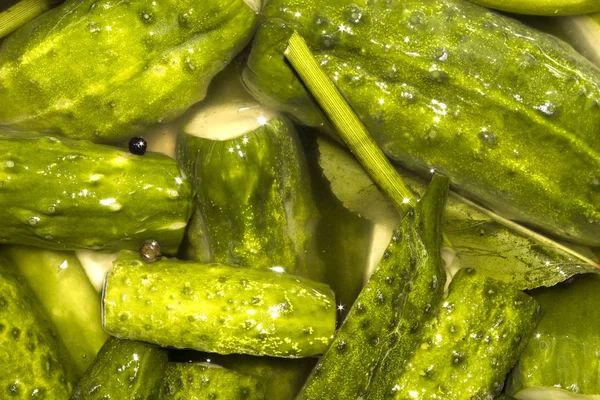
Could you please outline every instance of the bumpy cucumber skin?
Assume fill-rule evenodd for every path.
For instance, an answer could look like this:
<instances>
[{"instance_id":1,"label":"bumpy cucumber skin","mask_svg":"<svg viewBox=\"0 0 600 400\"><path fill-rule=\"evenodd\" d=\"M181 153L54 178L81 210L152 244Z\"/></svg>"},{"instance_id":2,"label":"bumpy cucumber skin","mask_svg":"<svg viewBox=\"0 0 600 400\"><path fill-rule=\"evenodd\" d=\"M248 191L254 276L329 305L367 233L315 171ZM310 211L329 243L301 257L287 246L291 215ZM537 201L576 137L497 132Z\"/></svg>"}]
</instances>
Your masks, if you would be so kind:
<instances>
[{"instance_id":1,"label":"bumpy cucumber skin","mask_svg":"<svg viewBox=\"0 0 600 400\"><path fill-rule=\"evenodd\" d=\"M178 135L177 151L179 164L192 181L197 194L197 209L187 234L191 248L192 258L205 263L214 262L258 268L283 267L286 271L322 281L323 270L314 266L320 262L314 259L314 232L318 213L313 201L310 180L303 150L296 132L290 122L284 117L280 116L237 138L221 141L202 138L183 132Z\"/></svg>"},{"instance_id":2,"label":"bumpy cucumber skin","mask_svg":"<svg viewBox=\"0 0 600 400\"><path fill-rule=\"evenodd\" d=\"M400 375L389 388L388 397L396 399L408 399L417 394L419 399L491 399L501 393L506 375L518 360L519 355L526 345L535 327L540 310L534 299L506 284L486 277L471 269L462 269L454 278L450 285L449 291L437 315L425 328L423 339L412 357L407 358Z\"/></svg>"},{"instance_id":3,"label":"bumpy cucumber skin","mask_svg":"<svg viewBox=\"0 0 600 400\"><path fill-rule=\"evenodd\" d=\"M543 313L532 338L522 353L518 363L509 378L507 385L507 393L514 395L521 390L532 388L560 388L582 395L600 395L600 381L598 370L600 365L597 350L600 345L598 334L599 317L598 312L598 303L600 299L600 277L593 275L584 275L574 278L574 282L550 288L541 288L531 293L533 298L540 303Z\"/></svg>"},{"instance_id":4,"label":"bumpy cucumber skin","mask_svg":"<svg viewBox=\"0 0 600 400\"><path fill-rule=\"evenodd\" d=\"M335 331L336 309L333 294L328 286L282 272L230 266L219 264L203 264L164 258L152 264L143 264L138 253L126 251L121 253L107 277L103 294L103 325L107 332L117 337L150 342L160 345L226 354L237 353L286 357L305 357L323 353L327 348Z\"/></svg>"},{"instance_id":5,"label":"bumpy cucumber skin","mask_svg":"<svg viewBox=\"0 0 600 400\"><path fill-rule=\"evenodd\" d=\"M46 135L0 131L0 218L3 228L0 232L0 243L22 244L60 250L88 249L110 251L125 249L137 250L145 239L159 240L164 254L175 254L183 237L185 228L191 213L193 200L191 184L183 177L175 161L163 155L147 153L143 156L136 156L117 148Z\"/></svg>"},{"instance_id":6,"label":"bumpy cucumber skin","mask_svg":"<svg viewBox=\"0 0 600 400\"><path fill-rule=\"evenodd\" d=\"M71 252L60 252L25 246L3 246L0 250L2 254L11 260L14 267L26 280L29 286L35 294L63 341L70 356L76 378L80 378L88 366L92 363L100 349L108 337L101 327L100 296L89 280L77 257Z\"/></svg>"},{"instance_id":7,"label":"bumpy cucumber skin","mask_svg":"<svg viewBox=\"0 0 600 400\"><path fill-rule=\"evenodd\" d=\"M191 105L204 98L210 80L243 48L253 31L257 12L242 0L207 0L200 2L192 0L146 0L133 3L104 0L68 0L63 4L35 19L9 37L0 48L0 125L22 130L46 131L74 138L105 142L122 139L159 122L170 120L180 115Z\"/></svg>"},{"instance_id":8,"label":"bumpy cucumber skin","mask_svg":"<svg viewBox=\"0 0 600 400\"><path fill-rule=\"evenodd\" d=\"M293 30L298 31L307 41L321 65L345 96L383 150L393 160L425 175L431 168L450 177L457 190L478 200L502 215L584 244L600 245L600 154L595 146L600 128L600 71L562 41L527 27L513 20L462 0L376 1L273 0L264 8L264 19L257 33L244 75L245 81L256 97L293 114L303 123L317 126L323 123L318 110L284 59L283 52Z\"/></svg>"},{"instance_id":9,"label":"bumpy cucumber skin","mask_svg":"<svg viewBox=\"0 0 600 400\"><path fill-rule=\"evenodd\" d=\"M0 258L0 364L2 368L0 375L0 398L5 399L67 399L74 384L73 369L64 345L58 338L54 327L23 277L17 274L6 259Z\"/></svg>"},{"instance_id":10,"label":"bumpy cucumber skin","mask_svg":"<svg viewBox=\"0 0 600 400\"><path fill-rule=\"evenodd\" d=\"M167 367L167 349L162 349L148 344L118 339L111 336L106 342L93 362L75 388L71 396L70 400L137 399L141 400L148 399L158 399L161 383Z\"/></svg>"},{"instance_id":11,"label":"bumpy cucumber skin","mask_svg":"<svg viewBox=\"0 0 600 400\"><path fill-rule=\"evenodd\" d=\"M587 14L600 11L600 4L594 0L510 0L469 0L482 6L506 12L521 14L547 16L572 15Z\"/></svg>"},{"instance_id":12,"label":"bumpy cucumber skin","mask_svg":"<svg viewBox=\"0 0 600 400\"><path fill-rule=\"evenodd\" d=\"M169 363L165 375L162 386L160 400L174 399L201 400L225 399L230 400L265 400L265 386L262 379L230 370L210 364L192 363Z\"/></svg>"},{"instance_id":13,"label":"bumpy cucumber skin","mask_svg":"<svg viewBox=\"0 0 600 400\"><path fill-rule=\"evenodd\" d=\"M365 398L372 384L383 385L384 376L374 376L378 363L393 364L394 360L389 351L392 346L396 357L406 357L419 338L414 328L422 324L442 296L445 278L441 262L440 250L441 244L441 230L445 201L448 189L448 179L440 176L435 176L428 190L414 212L409 213L395 232L383 258L351 309L331 346L316 366L301 394L299 399L346 399Z\"/></svg>"}]
</instances>

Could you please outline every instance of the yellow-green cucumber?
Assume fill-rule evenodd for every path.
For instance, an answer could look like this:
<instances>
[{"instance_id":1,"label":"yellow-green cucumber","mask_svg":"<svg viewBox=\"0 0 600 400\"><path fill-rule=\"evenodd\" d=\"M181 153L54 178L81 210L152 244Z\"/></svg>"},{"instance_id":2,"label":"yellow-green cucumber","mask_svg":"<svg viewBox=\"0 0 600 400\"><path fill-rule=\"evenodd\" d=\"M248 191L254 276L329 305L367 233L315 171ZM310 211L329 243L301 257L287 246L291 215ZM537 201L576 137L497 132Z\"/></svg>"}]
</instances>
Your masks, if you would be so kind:
<instances>
[{"instance_id":1,"label":"yellow-green cucumber","mask_svg":"<svg viewBox=\"0 0 600 400\"><path fill-rule=\"evenodd\" d=\"M441 263L441 229L448 186L448 179L435 175L427 191L414 211L409 213L395 232L383 258L351 309L329 349L323 356L311 374L299 398L303 400L314 399L346 399L365 398L372 389L371 385L386 387L381 381L393 379L393 375L376 374L382 363L386 370L394 370L397 358L401 360L410 354L419 337L421 327L430 316L443 294L445 275Z\"/></svg>"},{"instance_id":2,"label":"yellow-green cucumber","mask_svg":"<svg viewBox=\"0 0 600 400\"><path fill-rule=\"evenodd\" d=\"M305 276L315 280L322 280L324 274L314 247L315 226L319 216L313 200L310 178L303 149L294 127L284 116L275 114L255 102L232 101L203 108L184 126L178 138L177 147L178 162L192 182L196 192L196 210L187 234L190 258L203 262L215 262L263 269L278 266L289 272Z\"/></svg>"},{"instance_id":3,"label":"yellow-green cucumber","mask_svg":"<svg viewBox=\"0 0 600 400\"><path fill-rule=\"evenodd\" d=\"M223 354L238 353L284 357L302 357L320 354L326 350L335 331L336 317L335 299L331 290L327 285L289 274L276 265L269 270L230 266L222 264L202 264L198 262L164 258L152 264L143 263L138 253L123 250L115 262L112 271L107 275L103 292L103 327L109 333L117 337L143 341L163 346L192 349Z\"/></svg>"},{"instance_id":4,"label":"yellow-green cucumber","mask_svg":"<svg viewBox=\"0 0 600 400\"><path fill-rule=\"evenodd\" d=\"M164 254L176 254L193 207L192 186L182 173L175 161L161 154L147 153L141 157L111 146L94 144L87 141L62 138L54 135L0 130L0 218L3 228L0 232L0 243L29 245L58 250L90 249L103 251L138 250L144 240L158 240Z\"/></svg>"},{"instance_id":5,"label":"yellow-green cucumber","mask_svg":"<svg viewBox=\"0 0 600 400\"><path fill-rule=\"evenodd\" d=\"M108 337L101 327L100 296L90 282L83 268L74 253L48 250L32 247L30 246L2 246L0 252L10 260L15 269L23 276L37 297L66 347L78 379L94 360L98 352Z\"/></svg>"},{"instance_id":6,"label":"yellow-green cucumber","mask_svg":"<svg viewBox=\"0 0 600 400\"><path fill-rule=\"evenodd\" d=\"M76 380L74 367L63 342L59 339L55 328L36 297L27 284L25 278L18 274L11 262L2 256L0 260L0 364L2 368L0 375L0 399L29 399L38 398L67 399Z\"/></svg>"},{"instance_id":7,"label":"yellow-green cucumber","mask_svg":"<svg viewBox=\"0 0 600 400\"><path fill-rule=\"evenodd\" d=\"M385 392L389 398L398 399L418 398L423 400L436 399L454 400L473 399L491 399L501 394L507 374L517 362L520 354L529 341L540 314L539 304L531 297L507 284L486 277L471 269L462 269L452 280L448 293L440 305L437 315L425 326L421 342L417 345L413 355L406 358L399 370L388 370L381 373L397 375ZM377 400L383 397L370 397Z\"/></svg>"},{"instance_id":8,"label":"yellow-green cucumber","mask_svg":"<svg viewBox=\"0 0 600 400\"><path fill-rule=\"evenodd\" d=\"M597 305L600 300L600 277L593 275L575 276L572 281L550 288L540 288L530 293L540 303L543 311L542 316L531 340L520 356L519 362L511 374L507 386L507 392L519 399L548 399L563 396L567 398L579 396L586 398L600 398L600 379L598 372L600 365L600 342L597 329L600 318Z\"/></svg>"},{"instance_id":9,"label":"yellow-green cucumber","mask_svg":"<svg viewBox=\"0 0 600 400\"><path fill-rule=\"evenodd\" d=\"M264 18L255 38L243 78L255 97L290 113L304 124L323 127L323 115L286 62L283 53L294 30L304 37L324 71L330 76L384 152L394 161L423 175L433 169L450 177L454 188L460 193L476 200L505 217L582 244L600 246L600 153L595 146L600 128L600 71L561 40L528 27L510 18L462 0L438 0L379 2L345 0L333 3L323 0L272 0L263 9Z\"/></svg>"},{"instance_id":10,"label":"yellow-green cucumber","mask_svg":"<svg viewBox=\"0 0 600 400\"><path fill-rule=\"evenodd\" d=\"M88 369L71 394L70 400L138 399L158 399L159 392L168 361L167 350L144 343L118 339L111 336L106 342L101 349L97 357Z\"/></svg>"},{"instance_id":11,"label":"yellow-green cucumber","mask_svg":"<svg viewBox=\"0 0 600 400\"><path fill-rule=\"evenodd\" d=\"M161 400L176 400L183 399L206 400L224 399L229 400L265 400L265 384L262 379L249 375L237 372L209 363L169 363L166 369L159 398Z\"/></svg>"}]
</instances>

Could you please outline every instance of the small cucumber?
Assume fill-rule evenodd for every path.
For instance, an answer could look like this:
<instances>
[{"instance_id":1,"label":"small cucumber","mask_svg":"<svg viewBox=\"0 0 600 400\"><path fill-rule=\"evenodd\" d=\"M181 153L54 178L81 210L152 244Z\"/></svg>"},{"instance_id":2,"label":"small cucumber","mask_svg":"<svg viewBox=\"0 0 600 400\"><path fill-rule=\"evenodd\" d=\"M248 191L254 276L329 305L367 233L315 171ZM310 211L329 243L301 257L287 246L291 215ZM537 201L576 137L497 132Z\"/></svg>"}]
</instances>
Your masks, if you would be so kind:
<instances>
[{"instance_id":1,"label":"small cucumber","mask_svg":"<svg viewBox=\"0 0 600 400\"><path fill-rule=\"evenodd\" d=\"M596 0L469 0L472 2L485 7L507 12L521 14L547 16L570 15L585 14L600 11L600 3Z\"/></svg>"},{"instance_id":2,"label":"small cucumber","mask_svg":"<svg viewBox=\"0 0 600 400\"><path fill-rule=\"evenodd\" d=\"M18 275L8 260L0 257L0 363L2 370L0 374L0 399L67 399L71 391L74 381L73 367L64 345L57 336L55 328L47 317L42 307L22 276Z\"/></svg>"},{"instance_id":3,"label":"small cucumber","mask_svg":"<svg viewBox=\"0 0 600 400\"><path fill-rule=\"evenodd\" d=\"M168 363L160 394L160 400L177 400L181 399L192 400L212 400L216 399L233 400L265 400L265 384L261 379L217 366L213 364L201 363Z\"/></svg>"},{"instance_id":4,"label":"small cucumber","mask_svg":"<svg viewBox=\"0 0 600 400\"><path fill-rule=\"evenodd\" d=\"M257 268L283 267L286 271L322 281L322 268L318 268L319 260L315 260L314 239L315 224L319 216L312 197L311 184L304 153L295 129L285 117L276 115L254 102L230 102L202 108L179 134L177 146L178 162L192 181L196 192L196 211L187 235L191 250L191 258L204 262L215 262Z\"/></svg>"},{"instance_id":5,"label":"small cucumber","mask_svg":"<svg viewBox=\"0 0 600 400\"><path fill-rule=\"evenodd\" d=\"M103 0L67 0L61 5L35 19L7 38L0 48L0 124L14 129L50 132L68 137L103 142L114 142L161 122L175 119L193 104L204 98L210 81L245 46L253 32L260 1L254 0L145 0L132 3Z\"/></svg>"},{"instance_id":6,"label":"small cucumber","mask_svg":"<svg viewBox=\"0 0 600 400\"><path fill-rule=\"evenodd\" d=\"M531 340L521 355L519 362L508 379L507 392L518 398L539 398L545 392L549 397L552 390L563 391L581 395L600 396L600 377L598 373L600 367L598 326L600 322L600 313L597 306L600 301L600 277L595 275L583 275L574 278L572 282L549 288L541 288L530 293L542 306L543 314ZM533 396L537 391L539 396Z\"/></svg>"},{"instance_id":7,"label":"small cucumber","mask_svg":"<svg viewBox=\"0 0 600 400\"><path fill-rule=\"evenodd\" d=\"M261 25L255 37L243 79L257 99L291 114L303 124L322 127L326 121L283 55L294 30L305 39L317 61L342 93L386 155L401 166L427 176L431 169L449 176L455 189L505 217L581 244L600 247L600 152L596 146L600 128L600 70L562 41L524 25L510 18L462 0L412 0L378 1L356 0L271 0L265 6Z\"/></svg>"},{"instance_id":8,"label":"small cucumber","mask_svg":"<svg viewBox=\"0 0 600 400\"><path fill-rule=\"evenodd\" d=\"M159 241L164 254L175 254L183 237L184 230L192 210L192 186L182 175L175 161L163 155L147 153L143 156L137 156L116 148L47 135L0 131L0 218L3 228L0 232L0 243L24 244L59 250L93 249L106 251L123 249L138 250L144 240L153 239Z\"/></svg>"},{"instance_id":9,"label":"small cucumber","mask_svg":"<svg viewBox=\"0 0 600 400\"><path fill-rule=\"evenodd\" d=\"M540 310L536 300L504 283L487 278L470 269L465 269L458 272L450 284L449 291L435 318L425 327L423 339L412 357L407 357L400 374L388 389L388 395L395 399L443 399L447 400L480 399L491 399L501 393L506 376L517 361L520 353L525 348L534 329ZM394 375L396 370L386 372Z\"/></svg>"},{"instance_id":10,"label":"small cucumber","mask_svg":"<svg viewBox=\"0 0 600 400\"><path fill-rule=\"evenodd\" d=\"M71 400L136 399L142 400L149 399L158 399L160 387L167 365L167 351L148 344L118 339L111 336L105 343L97 356L75 388L71 396Z\"/></svg>"},{"instance_id":11,"label":"small cucumber","mask_svg":"<svg viewBox=\"0 0 600 400\"><path fill-rule=\"evenodd\" d=\"M97 353L108 337L101 327L100 296L90 282L77 257L72 253L47 250L25 246L5 246L0 251L11 260L13 265L25 278L56 328L59 337L63 340L79 378L95 358Z\"/></svg>"},{"instance_id":12,"label":"small cucumber","mask_svg":"<svg viewBox=\"0 0 600 400\"><path fill-rule=\"evenodd\" d=\"M103 326L107 332L117 337L145 341L163 346L186 348L223 354L240 353L286 357L302 357L320 354L326 350L335 331L336 309L333 294L328 286L286 273L279 266L266 270L228 266L221 264L204 264L164 258L152 264L143 264L138 253L123 251L115 262L113 269L107 276L103 293Z\"/></svg>"},{"instance_id":13,"label":"small cucumber","mask_svg":"<svg viewBox=\"0 0 600 400\"><path fill-rule=\"evenodd\" d=\"M441 263L440 251L441 241L441 230L445 201L448 189L448 179L435 175L428 190L414 211L406 216L397 230L383 258L350 311L329 349L323 356L309 378L299 399L349 399L364 398L370 389L371 384L383 385L374 375L379 363L390 364L396 362L387 351L393 345L396 357L405 358L409 353L417 340L415 329L422 325L436 303L440 300L443 292L445 275ZM384 381L385 376L378 376Z\"/></svg>"}]
</instances>

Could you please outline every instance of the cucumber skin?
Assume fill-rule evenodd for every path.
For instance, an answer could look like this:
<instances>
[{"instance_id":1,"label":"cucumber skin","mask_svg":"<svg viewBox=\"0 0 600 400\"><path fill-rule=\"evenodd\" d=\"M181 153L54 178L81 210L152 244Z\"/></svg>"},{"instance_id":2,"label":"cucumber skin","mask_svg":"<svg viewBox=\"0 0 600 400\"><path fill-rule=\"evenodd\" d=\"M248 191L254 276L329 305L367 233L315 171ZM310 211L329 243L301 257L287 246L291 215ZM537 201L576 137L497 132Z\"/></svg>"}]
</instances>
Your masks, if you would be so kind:
<instances>
[{"instance_id":1,"label":"cucumber skin","mask_svg":"<svg viewBox=\"0 0 600 400\"><path fill-rule=\"evenodd\" d=\"M395 399L412 398L411 393L418 393L420 399L455 399L460 400L470 398L491 399L500 394L507 374L516 363L521 352L526 346L538 320L540 308L534 299L508 285L480 275L471 269L463 269L457 273L450 285L448 294L437 315L425 328L424 338L412 357L408 358L401 374L389 389L389 395Z\"/></svg>"},{"instance_id":2,"label":"cucumber skin","mask_svg":"<svg viewBox=\"0 0 600 400\"><path fill-rule=\"evenodd\" d=\"M106 342L101 349L97 357L76 386L70 398L72 400L137 399L141 400L148 399L158 399L160 387L168 362L167 349L162 349L148 344L118 339L111 336Z\"/></svg>"},{"instance_id":3,"label":"cucumber skin","mask_svg":"<svg viewBox=\"0 0 600 400\"><path fill-rule=\"evenodd\" d=\"M89 280L83 268L74 253L53 251L25 246L3 246L0 252L12 261L14 268L24 277L56 329L57 334L63 341L71 359L75 376L78 380L92 362L108 337L101 327L100 303L100 296Z\"/></svg>"},{"instance_id":4,"label":"cucumber skin","mask_svg":"<svg viewBox=\"0 0 600 400\"><path fill-rule=\"evenodd\" d=\"M543 2L539 1L528 1L484 0L472 0L472 2L481 6L512 13L545 16L550 16L554 17L564 15L576 15L587 14L600 11L600 4L592 0L585 1L577 0L547 0Z\"/></svg>"},{"instance_id":5,"label":"cucumber skin","mask_svg":"<svg viewBox=\"0 0 600 400\"><path fill-rule=\"evenodd\" d=\"M180 131L177 144L178 163L192 181L196 192L196 212L187 233L191 258L205 263L212 262L266 269L273 266L282 266L286 271L321 281L324 273L320 260L315 260L315 251L310 251L314 241L315 224L319 216L312 198L311 184L305 159L298 136L291 123L285 117L280 116L237 138L223 141L204 139Z\"/></svg>"},{"instance_id":6,"label":"cucumber skin","mask_svg":"<svg viewBox=\"0 0 600 400\"><path fill-rule=\"evenodd\" d=\"M92 0L70 0L35 19L9 37L0 48L0 105L0 125L22 130L48 131L68 137L110 143L130 136L151 125L178 117L191 105L204 98L210 81L246 44L255 27L256 12L242 0L208 0L198 3L192 0L145 0L131 4L127 2L115 3Z\"/></svg>"},{"instance_id":7,"label":"cucumber skin","mask_svg":"<svg viewBox=\"0 0 600 400\"><path fill-rule=\"evenodd\" d=\"M310 281L304 278L283 273L217 264L203 264L164 258L150 265L143 265L137 253L125 251L120 253L113 269L107 276L103 293L103 327L108 333L118 337L149 342L164 346L192 349L223 354L237 353L286 357L302 357L320 354L326 350L335 331L336 309L333 294L327 285Z\"/></svg>"},{"instance_id":8,"label":"cucumber skin","mask_svg":"<svg viewBox=\"0 0 600 400\"><path fill-rule=\"evenodd\" d=\"M0 362L2 369L0 376L0 399L28 399L32 398L67 399L75 381L74 371L64 345L57 336L55 329L23 277L17 274L5 258L0 258Z\"/></svg>"},{"instance_id":9,"label":"cucumber skin","mask_svg":"<svg viewBox=\"0 0 600 400\"><path fill-rule=\"evenodd\" d=\"M297 31L305 38L316 58L341 91L385 153L395 162L424 174L433 169L450 177L454 188L504 216L583 244L600 246L600 155L595 146L600 127L600 71L562 41L527 27L511 19L460 0L390 1L365 2L305 0L272 0L264 8L264 18L255 38L243 79L255 96L292 114L303 123L318 127L324 123L318 109L286 62L283 53L292 31Z\"/></svg>"},{"instance_id":10,"label":"cucumber skin","mask_svg":"<svg viewBox=\"0 0 600 400\"><path fill-rule=\"evenodd\" d=\"M420 325L429 315L428 309L439 301L443 293L445 278L440 256L441 240L441 228L445 201L448 189L448 179L436 175L425 195L415 210L406 216L396 230L383 258L351 309L342 326L338 331L330 348L323 356L311 374L299 398L303 400L315 399L348 399L365 398L376 385L382 386L387 379L381 375L375 375L380 363L394 363L389 353L392 346L398 357L406 357L419 338L411 329L415 324Z\"/></svg>"},{"instance_id":11,"label":"cucumber skin","mask_svg":"<svg viewBox=\"0 0 600 400\"><path fill-rule=\"evenodd\" d=\"M210 400L223 398L229 400L265 400L265 385L261 379L209 364L185 363L169 363L166 370L161 391L160 400L176 399L199 400Z\"/></svg>"},{"instance_id":12,"label":"cucumber skin","mask_svg":"<svg viewBox=\"0 0 600 400\"><path fill-rule=\"evenodd\" d=\"M147 153L143 156L136 156L117 148L45 135L0 131L0 216L3 228L0 232L0 243L22 244L58 250L88 249L106 251L117 251L123 249L137 250L144 240L153 239L159 241L164 254L175 254L183 237L185 226L192 212L192 185L183 177L175 161L163 155ZM31 188L35 188L35 196L31 194Z\"/></svg>"},{"instance_id":13,"label":"cucumber skin","mask_svg":"<svg viewBox=\"0 0 600 400\"><path fill-rule=\"evenodd\" d=\"M550 288L540 288L530 293L542 307L543 313L532 338L522 353L518 363L507 381L507 392L513 396L523 389L536 388L560 388L581 395L600 395L600 380L598 374L599 363L597 350L600 345L597 328L599 321L597 306L599 300L600 277L593 275L576 276L572 283L557 286Z\"/></svg>"}]
</instances>

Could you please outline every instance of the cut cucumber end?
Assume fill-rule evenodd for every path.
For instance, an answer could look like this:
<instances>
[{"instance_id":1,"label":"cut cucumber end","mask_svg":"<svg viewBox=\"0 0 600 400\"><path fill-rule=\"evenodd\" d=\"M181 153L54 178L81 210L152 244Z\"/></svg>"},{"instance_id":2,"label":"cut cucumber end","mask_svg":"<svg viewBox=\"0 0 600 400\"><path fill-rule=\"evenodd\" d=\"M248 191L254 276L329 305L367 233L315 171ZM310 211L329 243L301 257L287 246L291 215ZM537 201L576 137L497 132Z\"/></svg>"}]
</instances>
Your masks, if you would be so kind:
<instances>
[{"instance_id":1,"label":"cut cucumber end","mask_svg":"<svg viewBox=\"0 0 600 400\"><path fill-rule=\"evenodd\" d=\"M229 140L240 137L247 133L256 129L277 117L275 113L262 106L255 103L239 102L220 104L209 106L199 111L189 123L183 128L183 132L198 137L206 139L222 141Z\"/></svg>"},{"instance_id":2,"label":"cut cucumber end","mask_svg":"<svg viewBox=\"0 0 600 400\"><path fill-rule=\"evenodd\" d=\"M105 276L112 268L113 264L119 253L102 253L86 250L75 251L77 257L82 265L90 281L99 293L102 289Z\"/></svg>"}]
</instances>

